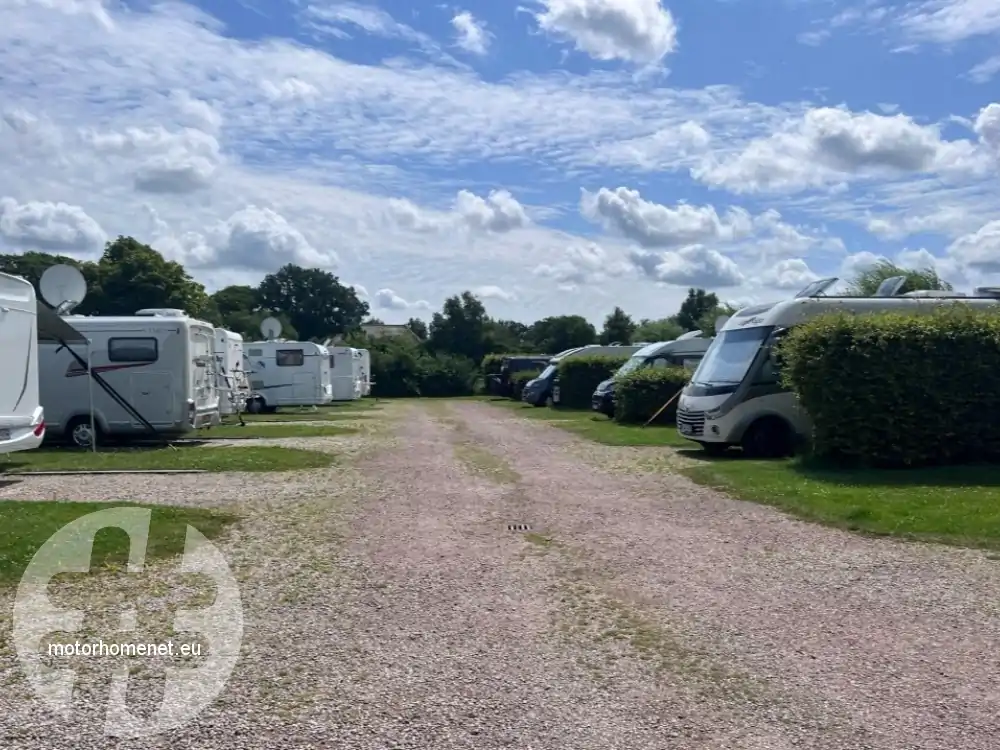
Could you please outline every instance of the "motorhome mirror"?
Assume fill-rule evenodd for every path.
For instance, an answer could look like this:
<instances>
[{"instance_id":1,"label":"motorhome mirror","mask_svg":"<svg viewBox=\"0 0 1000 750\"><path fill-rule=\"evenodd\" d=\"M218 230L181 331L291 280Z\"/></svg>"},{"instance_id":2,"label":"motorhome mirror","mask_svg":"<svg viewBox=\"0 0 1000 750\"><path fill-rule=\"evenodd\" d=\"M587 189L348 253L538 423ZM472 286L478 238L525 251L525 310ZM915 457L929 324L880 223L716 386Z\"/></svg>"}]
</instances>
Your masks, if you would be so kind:
<instances>
[{"instance_id":1,"label":"motorhome mirror","mask_svg":"<svg viewBox=\"0 0 1000 750\"><path fill-rule=\"evenodd\" d=\"M266 340L274 340L280 336L282 329L282 324L276 317L267 317L260 323L260 331Z\"/></svg>"},{"instance_id":2,"label":"motorhome mirror","mask_svg":"<svg viewBox=\"0 0 1000 750\"><path fill-rule=\"evenodd\" d=\"M48 268L42 275L39 281L39 290L44 300L61 315L69 312L83 301L86 295L86 281L80 270L73 266L65 264L58 264Z\"/></svg>"}]
</instances>

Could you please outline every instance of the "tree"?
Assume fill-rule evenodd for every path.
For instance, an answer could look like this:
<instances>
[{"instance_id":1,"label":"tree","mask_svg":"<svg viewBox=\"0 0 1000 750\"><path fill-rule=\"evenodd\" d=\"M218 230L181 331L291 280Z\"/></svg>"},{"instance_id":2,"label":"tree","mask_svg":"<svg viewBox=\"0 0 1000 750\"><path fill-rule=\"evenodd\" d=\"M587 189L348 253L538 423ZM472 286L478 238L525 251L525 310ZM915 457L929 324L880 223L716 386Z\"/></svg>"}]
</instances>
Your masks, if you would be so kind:
<instances>
[{"instance_id":1,"label":"tree","mask_svg":"<svg viewBox=\"0 0 1000 750\"><path fill-rule=\"evenodd\" d=\"M363 321L362 325L386 325L382 319L371 317Z\"/></svg>"},{"instance_id":2,"label":"tree","mask_svg":"<svg viewBox=\"0 0 1000 750\"><path fill-rule=\"evenodd\" d=\"M470 292L466 291L459 296L450 297L446 300L441 313L434 313L429 327L428 344L431 351L457 354L467 357L475 362L480 362L487 351L485 333L488 319L482 302Z\"/></svg>"},{"instance_id":3,"label":"tree","mask_svg":"<svg viewBox=\"0 0 1000 750\"><path fill-rule=\"evenodd\" d=\"M686 331L678 324L675 318L664 318L658 320L642 319L633 334L633 341L648 342L673 341Z\"/></svg>"},{"instance_id":4,"label":"tree","mask_svg":"<svg viewBox=\"0 0 1000 750\"><path fill-rule=\"evenodd\" d=\"M428 328L426 322L418 318L410 318L405 325L422 341L426 340L428 337Z\"/></svg>"},{"instance_id":5,"label":"tree","mask_svg":"<svg viewBox=\"0 0 1000 750\"><path fill-rule=\"evenodd\" d=\"M266 275L258 288L259 301L262 308L273 313L284 313L301 338L322 340L339 335L345 335L360 325L369 312L368 304L360 300L352 287L344 286L335 275L318 268L308 269L288 263L275 273Z\"/></svg>"},{"instance_id":6,"label":"tree","mask_svg":"<svg viewBox=\"0 0 1000 750\"><path fill-rule=\"evenodd\" d=\"M899 293L903 293L920 290L931 290L952 291L952 285L940 277L935 269L930 268L918 269L908 269L883 259L874 265L856 274L849 283L847 294L854 296L872 296L882 282L891 277L900 276L906 277L906 281Z\"/></svg>"},{"instance_id":7,"label":"tree","mask_svg":"<svg viewBox=\"0 0 1000 750\"><path fill-rule=\"evenodd\" d=\"M528 330L528 326L517 321L501 320L487 320L485 335L486 341L486 347L490 353L522 353L531 346L526 343L526 337Z\"/></svg>"},{"instance_id":8,"label":"tree","mask_svg":"<svg viewBox=\"0 0 1000 750\"><path fill-rule=\"evenodd\" d=\"M81 305L74 309L75 314L92 314L99 308L101 300L97 264L89 261L82 262L70 257L34 251L29 251L22 254L14 254L0 255L0 272L22 277L34 285L38 298L42 298L39 287L39 281L45 270L52 266L61 264L73 266L81 271L87 283L87 297Z\"/></svg>"},{"instance_id":9,"label":"tree","mask_svg":"<svg viewBox=\"0 0 1000 750\"><path fill-rule=\"evenodd\" d=\"M698 330L698 322L709 312L718 306L719 301L716 295L699 288L690 288L686 298L682 303L678 312L675 317L678 324L686 331Z\"/></svg>"},{"instance_id":10,"label":"tree","mask_svg":"<svg viewBox=\"0 0 1000 750\"><path fill-rule=\"evenodd\" d=\"M630 344L635 331L637 327L632 318L620 308L616 306L612 312L605 319L604 326L599 338L600 343L606 345L614 343Z\"/></svg>"},{"instance_id":11,"label":"tree","mask_svg":"<svg viewBox=\"0 0 1000 750\"><path fill-rule=\"evenodd\" d=\"M597 332L593 325L580 315L549 317L539 321L530 326L527 335L528 341L532 344L531 348L540 353L556 354L567 349L583 346L595 343L597 338Z\"/></svg>"},{"instance_id":12,"label":"tree","mask_svg":"<svg viewBox=\"0 0 1000 750\"><path fill-rule=\"evenodd\" d=\"M739 308L729 303L722 303L712 310L705 313L700 321L698 321L697 329L702 331L705 337L711 337L717 335L716 326L716 321L720 316L731 317Z\"/></svg>"}]
</instances>

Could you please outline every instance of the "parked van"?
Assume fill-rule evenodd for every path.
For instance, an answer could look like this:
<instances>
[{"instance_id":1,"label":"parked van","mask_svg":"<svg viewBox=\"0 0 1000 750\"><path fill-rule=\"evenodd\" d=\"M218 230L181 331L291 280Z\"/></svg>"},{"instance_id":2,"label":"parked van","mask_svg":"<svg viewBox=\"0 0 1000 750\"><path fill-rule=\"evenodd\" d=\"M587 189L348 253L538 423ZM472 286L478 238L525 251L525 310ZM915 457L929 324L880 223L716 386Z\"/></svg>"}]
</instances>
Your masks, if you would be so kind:
<instances>
[{"instance_id":1,"label":"parked van","mask_svg":"<svg viewBox=\"0 0 1000 750\"><path fill-rule=\"evenodd\" d=\"M33 285L22 278L0 273L0 350L3 354L4 364L0 369L0 454L37 448L44 439L46 427L39 392L39 348L38 305Z\"/></svg>"},{"instance_id":2,"label":"parked van","mask_svg":"<svg viewBox=\"0 0 1000 750\"><path fill-rule=\"evenodd\" d=\"M745 308L735 313L721 328L679 399L676 423L681 436L698 443L709 453L722 453L732 446L741 446L745 454L756 457L780 457L791 453L796 440L809 434L812 425L795 396L782 386L772 352L775 346L793 327L825 313L838 312L858 313L903 312L910 314L928 314L940 309L942 305L965 304L975 308L996 308L1000 313L1000 299L993 297L968 297L960 294L927 296L921 292L894 296L906 278L899 277L885 281L875 297L850 297L822 296L838 279L824 279L809 285L793 299Z\"/></svg>"},{"instance_id":3,"label":"parked van","mask_svg":"<svg viewBox=\"0 0 1000 750\"><path fill-rule=\"evenodd\" d=\"M182 311L155 312L142 311L144 315L113 317L66 316L62 318L91 343L42 342L39 347L41 405L45 408L47 430L51 437L66 439L82 448L108 437L122 439L152 434L171 437L220 422L219 395L214 368L214 329L210 324L187 317Z\"/></svg>"},{"instance_id":4,"label":"parked van","mask_svg":"<svg viewBox=\"0 0 1000 750\"><path fill-rule=\"evenodd\" d=\"M598 385L592 397L592 409L608 416L614 416L614 386L616 377L645 367L662 368L670 366L682 366L694 371L697 367L713 339L702 337L702 331L695 331L684 335L675 340L650 344L638 350L613 376Z\"/></svg>"},{"instance_id":5,"label":"parked van","mask_svg":"<svg viewBox=\"0 0 1000 750\"><path fill-rule=\"evenodd\" d=\"M215 328L213 340L217 383L220 394L220 414L229 415L243 411L250 395L249 382L244 368L243 339L241 335L223 328Z\"/></svg>"},{"instance_id":6,"label":"parked van","mask_svg":"<svg viewBox=\"0 0 1000 750\"><path fill-rule=\"evenodd\" d=\"M498 373L488 373L487 378L488 392L492 395L510 397L514 395L514 385L511 381L511 376L518 372L534 370L545 370L552 355L527 355L525 356L505 356L500 360Z\"/></svg>"},{"instance_id":7,"label":"parked van","mask_svg":"<svg viewBox=\"0 0 1000 750\"><path fill-rule=\"evenodd\" d=\"M526 384L521 399L539 408L548 404L558 405L559 401L558 370L559 363L569 358L584 356L616 356L629 357L642 347L635 345L628 346L612 345L608 346L594 345L590 345L564 351L551 358L548 365L539 376Z\"/></svg>"},{"instance_id":8,"label":"parked van","mask_svg":"<svg viewBox=\"0 0 1000 750\"><path fill-rule=\"evenodd\" d=\"M329 352L329 358L333 401L348 401L361 398L363 389L362 380L362 368L363 358L360 350L349 347L330 347Z\"/></svg>"},{"instance_id":9,"label":"parked van","mask_svg":"<svg viewBox=\"0 0 1000 750\"><path fill-rule=\"evenodd\" d=\"M270 413L283 406L313 406L331 403L332 389L329 350L324 346L310 342L274 340L245 343L245 369L249 375L252 394L246 409L252 413Z\"/></svg>"}]
</instances>

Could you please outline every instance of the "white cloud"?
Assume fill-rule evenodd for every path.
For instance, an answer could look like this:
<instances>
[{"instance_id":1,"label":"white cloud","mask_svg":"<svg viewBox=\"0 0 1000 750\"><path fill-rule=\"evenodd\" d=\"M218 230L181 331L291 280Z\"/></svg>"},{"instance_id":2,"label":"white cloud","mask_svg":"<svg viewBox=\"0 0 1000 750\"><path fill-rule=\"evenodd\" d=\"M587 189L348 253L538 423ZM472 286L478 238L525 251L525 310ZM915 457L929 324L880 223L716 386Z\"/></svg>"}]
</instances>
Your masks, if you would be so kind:
<instances>
[{"instance_id":1,"label":"white cloud","mask_svg":"<svg viewBox=\"0 0 1000 750\"><path fill-rule=\"evenodd\" d=\"M378 309L393 310L397 311L406 310L429 310L430 306L428 302L421 300L414 302L410 302L396 294L393 290L385 288L377 291L374 298L375 306Z\"/></svg>"},{"instance_id":2,"label":"white cloud","mask_svg":"<svg viewBox=\"0 0 1000 750\"><path fill-rule=\"evenodd\" d=\"M1000 55L994 55L979 63L969 70L968 75L970 79L976 83L986 83L993 79L1000 71Z\"/></svg>"},{"instance_id":3,"label":"white cloud","mask_svg":"<svg viewBox=\"0 0 1000 750\"><path fill-rule=\"evenodd\" d=\"M266 97L273 102L284 102L302 100L307 101L319 95L319 89L314 85L293 76L278 81L266 80L261 81L261 88Z\"/></svg>"},{"instance_id":4,"label":"white cloud","mask_svg":"<svg viewBox=\"0 0 1000 750\"><path fill-rule=\"evenodd\" d=\"M1000 32L1000 6L992 0L929 0L912 4L903 13L898 22L907 36L916 41L923 41L941 44L951 44L975 36L988 35Z\"/></svg>"},{"instance_id":5,"label":"white cloud","mask_svg":"<svg viewBox=\"0 0 1000 750\"><path fill-rule=\"evenodd\" d=\"M805 260L798 258L793 258L780 261L772 267L765 269L759 280L763 285L785 290L796 290L804 288L808 284L816 280L820 277L810 269Z\"/></svg>"},{"instance_id":6,"label":"white cloud","mask_svg":"<svg viewBox=\"0 0 1000 750\"><path fill-rule=\"evenodd\" d=\"M451 23L457 34L456 45L468 52L478 55L485 55L490 45L491 37L484 24L467 11L462 11L453 16Z\"/></svg>"},{"instance_id":7,"label":"white cloud","mask_svg":"<svg viewBox=\"0 0 1000 750\"><path fill-rule=\"evenodd\" d=\"M676 251L668 251L657 253L636 250L631 253L631 258L634 264L650 277L667 284L708 288L738 287L745 279L736 263L717 251L702 245L693 245Z\"/></svg>"},{"instance_id":8,"label":"white cloud","mask_svg":"<svg viewBox=\"0 0 1000 750\"><path fill-rule=\"evenodd\" d=\"M446 231L457 228L492 233L504 233L523 228L531 223L524 207L506 190L493 190L484 198L466 190L460 190L457 194L451 210L447 212L435 212L422 209L412 202L404 199L392 199L387 203L385 216L398 226L421 232Z\"/></svg>"},{"instance_id":9,"label":"white cloud","mask_svg":"<svg viewBox=\"0 0 1000 750\"><path fill-rule=\"evenodd\" d=\"M557 37L571 40L577 49L598 60L620 59L642 64L656 63L677 48L677 26L671 13L657 0L539 0L542 10L534 15L541 29Z\"/></svg>"},{"instance_id":10,"label":"white cloud","mask_svg":"<svg viewBox=\"0 0 1000 750\"><path fill-rule=\"evenodd\" d=\"M613 259L603 248L595 243L584 243L570 246L557 256L559 260L538 264L531 272L536 276L553 281L565 291L574 291L583 286L598 285L612 278L622 277L630 271L631 265L622 260Z\"/></svg>"},{"instance_id":11,"label":"white cloud","mask_svg":"<svg viewBox=\"0 0 1000 750\"><path fill-rule=\"evenodd\" d=\"M968 268L974 272L994 274L1000 273L1000 220L994 220L981 227L978 231L960 238L953 243L948 249L949 256L961 265Z\"/></svg>"},{"instance_id":12,"label":"white cloud","mask_svg":"<svg viewBox=\"0 0 1000 750\"><path fill-rule=\"evenodd\" d=\"M33 201L22 204L9 197L0 198L0 236L11 245L27 250L61 251L83 253L99 248L107 241L107 236L101 226L79 206L60 203Z\"/></svg>"},{"instance_id":13,"label":"white cloud","mask_svg":"<svg viewBox=\"0 0 1000 750\"><path fill-rule=\"evenodd\" d=\"M975 120L973 128L984 144L995 151L1000 155L1000 103L991 103L982 109Z\"/></svg>"},{"instance_id":14,"label":"white cloud","mask_svg":"<svg viewBox=\"0 0 1000 750\"><path fill-rule=\"evenodd\" d=\"M516 293L504 289L495 285L476 286L471 290L474 295L483 299L495 299L509 302L517 299Z\"/></svg>"}]
</instances>

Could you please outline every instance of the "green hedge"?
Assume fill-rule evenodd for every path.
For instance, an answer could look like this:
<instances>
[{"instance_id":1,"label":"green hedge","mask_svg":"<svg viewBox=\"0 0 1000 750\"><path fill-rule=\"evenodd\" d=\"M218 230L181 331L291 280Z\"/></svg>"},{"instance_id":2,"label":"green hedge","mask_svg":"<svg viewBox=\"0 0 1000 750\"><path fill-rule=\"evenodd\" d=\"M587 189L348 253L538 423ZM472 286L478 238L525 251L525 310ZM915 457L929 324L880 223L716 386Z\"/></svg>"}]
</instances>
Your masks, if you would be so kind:
<instances>
[{"instance_id":1,"label":"green hedge","mask_svg":"<svg viewBox=\"0 0 1000 750\"><path fill-rule=\"evenodd\" d=\"M687 384L692 373L682 366L663 368L642 367L615 379L615 421L622 423L645 423L670 399ZM677 399L656 418L656 424L671 424L675 422Z\"/></svg>"},{"instance_id":2,"label":"green hedge","mask_svg":"<svg viewBox=\"0 0 1000 750\"><path fill-rule=\"evenodd\" d=\"M512 387L512 399L519 401L521 399L524 387L527 382L537 377L541 374L541 370L532 370L528 371L522 371L516 372L511 375L510 380Z\"/></svg>"},{"instance_id":3,"label":"green hedge","mask_svg":"<svg viewBox=\"0 0 1000 750\"><path fill-rule=\"evenodd\" d=\"M590 408L593 393L599 383L609 378L627 361L628 357L614 356L596 356L573 357L562 361L558 366L558 375L560 391L559 406L569 408Z\"/></svg>"},{"instance_id":4,"label":"green hedge","mask_svg":"<svg viewBox=\"0 0 1000 750\"><path fill-rule=\"evenodd\" d=\"M785 385L795 393L813 422L812 449L817 456L866 465L927 465L1000 459L1000 316L995 312L975 311L961 304L923 315L889 314L854 316L844 314L825 316L793 328L780 346L781 371Z\"/></svg>"},{"instance_id":5,"label":"green hedge","mask_svg":"<svg viewBox=\"0 0 1000 750\"><path fill-rule=\"evenodd\" d=\"M511 355L499 354L488 354L484 356L481 365L481 370L483 375L495 374L499 372L502 359L506 356L510 356Z\"/></svg>"}]
</instances>

